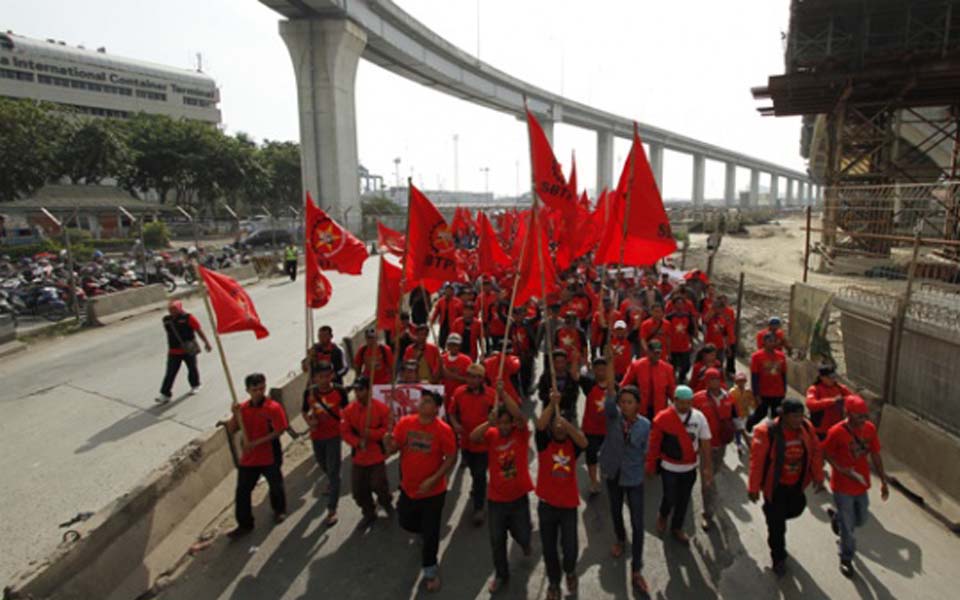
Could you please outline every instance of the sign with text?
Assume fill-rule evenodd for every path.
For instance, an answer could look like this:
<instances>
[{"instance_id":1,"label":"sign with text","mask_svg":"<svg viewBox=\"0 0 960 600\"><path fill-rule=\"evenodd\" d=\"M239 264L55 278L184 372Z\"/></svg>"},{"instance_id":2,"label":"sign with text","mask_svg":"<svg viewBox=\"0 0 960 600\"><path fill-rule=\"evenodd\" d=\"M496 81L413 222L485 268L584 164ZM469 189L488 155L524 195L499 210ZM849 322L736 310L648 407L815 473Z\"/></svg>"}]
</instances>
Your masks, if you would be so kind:
<instances>
[{"instance_id":1,"label":"sign with text","mask_svg":"<svg viewBox=\"0 0 960 600\"><path fill-rule=\"evenodd\" d=\"M443 385L439 384L411 383L397 383L395 388L388 384L372 385L372 397L385 403L390 407L395 421L403 416L417 413L417 406L423 390L427 390L443 396L444 390ZM443 410L441 405L440 416L443 417Z\"/></svg>"}]
</instances>

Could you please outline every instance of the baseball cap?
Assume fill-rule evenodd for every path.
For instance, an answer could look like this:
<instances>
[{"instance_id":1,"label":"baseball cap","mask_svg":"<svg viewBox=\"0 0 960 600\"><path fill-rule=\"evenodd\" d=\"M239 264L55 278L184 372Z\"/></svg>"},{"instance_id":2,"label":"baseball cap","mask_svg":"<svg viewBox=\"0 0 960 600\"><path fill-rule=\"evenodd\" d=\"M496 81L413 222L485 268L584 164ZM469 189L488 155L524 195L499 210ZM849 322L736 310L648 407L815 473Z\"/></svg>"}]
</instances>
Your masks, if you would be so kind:
<instances>
[{"instance_id":1,"label":"baseball cap","mask_svg":"<svg viewBox=\"0 0 960 600\"><path fill-rule=\"evenodd\" d=\"M614 324L614 329L626 329L627 325L625 321L621 320L617 320Z\"/></svg>"},{"instance_id":2,"label":"baseball cap","mask_svg":"<svg viewBox=\"0 0 960 600\"><path fill-rule=\"evenodd\" d=\"M454 344L462 344L462 337L456 333L451 333L447 338L446 343L447 345Z\"/></svg>"},{"instance_id":3,"label":"baseball cap","mask_svg":"<svg viewBox=\"0 0 960 600\"><path fill-rule=\"evenodd\" d=\"M370 387L370 379L366 376L361 376L356 378L352 386L355 389L366 389Z\"/></svg>"},{"instance_id":4,"label":"baseball cap","mask_svg":"<svg viewBox=\"0 0 960 600\"><path fill-rule=\"evenodd\" d=\"M414 359L403 360L403 368L406 369L416 370L418 367L418 360Z\"/></svg>"},{"instance_id":5,"label":"baseball cap","mask_svg":"<svg viewBox=\"0 0 960 600\"><path fill-rule=\"evenodd\" d=\"M835 375L835 369L833 365L829 364L821 364L818 369L818 374L821 376L831 376L831 377Z\"/></svg>"},{"instance_id":6,"label":"baseball cap","mask_svg":"<svg viewBox=\"0 0 960 600\"><path fill-rule=\"evenodd\" d=\"M719 370L715 368L708 368L705 373L705 379L721 379L721 374Z\"/></svg>"},{"instance_id":7,"label":"baseball cap","mask_svg":"<svg viewBox=\"0 0 960 600\"><path fill-rule=\"evenodd\" d=\"M739 372L735 374L734 379L736 381L746 381L747 377L746 373L740 372Z\"/></svg>"},{"instance_id":8,"label":"baseball cap","mask_svg":"<svg viewBox=\"0 0 960 600\"><path fill-rule=\"evenodd\" d=\"M675 398L679 400L692 400L694 395L693 390L689 387L685 385L680 385L675 388Z\"/></svg>"},{"instance_id":9,"label":"baseball cap","mask_svg":"<svg viewBox=\"0 0 960 600\"><path fill-rule=\"evenodd\" d=\"M845 412L849 415L865 415L869 414L869 409L865 400L860 395L852 394L845 397L844 404Z\"/></svg>"},{"instance_id":10,"label":"baseball cap","mask_svg":"<svg viewBox=\"0 0 960 600\"><path fill-rule=\"evenodd\" d=\"M773 326L777 326L781 325L782 322L780 318L781 317L773 316L768 319L768 324Z\"/></svg>"}]
</instances>

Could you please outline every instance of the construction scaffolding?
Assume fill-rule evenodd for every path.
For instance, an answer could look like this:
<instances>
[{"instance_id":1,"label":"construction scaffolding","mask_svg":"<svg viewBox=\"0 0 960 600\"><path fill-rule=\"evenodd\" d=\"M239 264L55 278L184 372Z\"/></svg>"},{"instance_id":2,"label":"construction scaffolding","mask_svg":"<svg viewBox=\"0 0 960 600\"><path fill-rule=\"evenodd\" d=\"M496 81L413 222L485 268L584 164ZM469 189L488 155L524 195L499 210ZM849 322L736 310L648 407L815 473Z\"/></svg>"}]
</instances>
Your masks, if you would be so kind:
<instances>
[{"instance_id":1,"label":"construction scaffolding","mask_svg":"<svg viewBox=\"0 0 960 600\"><path fill-rule=\"evenodd\" d=\"M894 259L897 247L911 244L918 225L923 246L932 245L940 258L956 262L960 240L954 184L960 173L960 0L793 0L786 53L786 74L770 77L766 86L753 89L754 97L773 101L759 111L766 115L804 115L800 154L808 159L811 176L824 187L823 225L820 229L821 267L831 268L833 257L858 255L876 259Z\"/></svg>"}]
</instances>

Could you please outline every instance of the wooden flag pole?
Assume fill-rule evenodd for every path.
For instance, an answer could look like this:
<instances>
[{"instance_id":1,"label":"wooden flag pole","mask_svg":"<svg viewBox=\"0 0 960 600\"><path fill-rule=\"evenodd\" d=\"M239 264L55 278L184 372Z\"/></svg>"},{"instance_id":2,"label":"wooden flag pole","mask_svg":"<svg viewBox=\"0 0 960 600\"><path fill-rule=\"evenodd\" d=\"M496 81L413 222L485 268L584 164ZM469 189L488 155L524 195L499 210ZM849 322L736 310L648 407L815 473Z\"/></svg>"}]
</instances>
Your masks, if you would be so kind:
<instances>
[{"instance_id":1,"label":"wooden flag pole","mask_svg":"<svg viewBox=\"0 0 960 600\"><path fill-rule=\"evenodd\" d=\"M217 330L217 324L210 301L205 281L199 271L198 265L194 262L193 266L202 299L211 325L214 338L218 353L231 397L231 414L235 407L239 405L237 393L235 387L219 334ZM237 418L238 427L242 434L245 441L249 442L241 418Z\"/></svg>"},{"instance_id":2,"label":"wooden flag pole","mask_svg":"<svg viewBox=\"0 0 960 600\"><path fill-rule=\"evenodd\" d=\"M481 273L480 278L479 294L480 300L480 313L479 317L480 329L480 340L479 340L481 352L480 356L478 356L477 362L480 363L487 352L485 336L485 327L484 325L485 315L483 285L484 279Z\"/></svg>"},{"instance_id":3,"label":"wooden flag pole","mask_svg":"<svg viewBox=\"0 0 960 600\"><path fill-rule=\"evenodd\" d=\"M518 263L517 272L514 277L504 338L501 343L500 354L500 359L498 365L497 381L502 381L506 357L506 353L505 349L507 341L509 341L514 318L513 315L517 291L526 249L526 238L518 241L522 244ZM495 400L494 410L496 409L500 399L498 394ZM529 227L527 233L529 236Z\"/></svg>"}]
</instances>

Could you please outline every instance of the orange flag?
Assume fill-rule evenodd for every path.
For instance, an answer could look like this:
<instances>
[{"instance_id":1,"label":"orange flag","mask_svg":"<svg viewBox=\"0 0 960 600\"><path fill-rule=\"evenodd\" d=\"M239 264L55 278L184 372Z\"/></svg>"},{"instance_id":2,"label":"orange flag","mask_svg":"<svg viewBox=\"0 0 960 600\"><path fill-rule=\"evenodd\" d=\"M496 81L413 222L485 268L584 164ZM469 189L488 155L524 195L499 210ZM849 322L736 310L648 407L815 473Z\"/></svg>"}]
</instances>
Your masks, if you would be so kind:
<instances>
[{"instance_id":1,"label":"orange flag","mask_svg":"<svg viewBox=\"0 0 960 600\"><path fill-rule=\"evenodd\" d=\"M253 331L259 340L266 337L270 334L261 322L254 305L248 294L238 282L223 274L200 267L197 268L204 282L217 322L217 332L222 334L240 331Z\"/></svg>"},{"instance_id":2,"label":"orange flag","mask_svg":"<svg viewBox=\"0 0 960 600\"><path fill-rule=\"evenodd\" d=\"M600 241L595 260L596 264L608 264L619 263L622 249L624 266L642 266L653 265L660 259L673 253L677 247L658 187L654 178L635 124L633 143L628 160L621 175L617 191L610 205L610 215ZM626 197L629 192L629 214L627 214ZM626 224L626 236L623 229L624 220Z\"/></svg>"},{"instance_id":3,"label":"orange flag","mask_svg":"<svg viewBox=\"0 0 960 600\"><path fill-rule=\"evenodd\" d=\"M417 188L410 184L409 211L407 234L407 254L405 260L405 293L421 285L429 292L436 292L446 281L455 281L459 279L458 263L452 231L439 211Z\"/></svg>"},{"instance_id":4,"label":"orange flag","mask_svg":"<svg viewBox=\"0 0 960 600\"><path fill-rule=\"evenodd\" d=\"M346 229L329 217L326 212L315 205L308 191L306 198L306 237L307 257L312 256L323 270L334 270L344 274L361 275L363 262L369 257L366 245Z\"/></svg>"}]
</instances>

